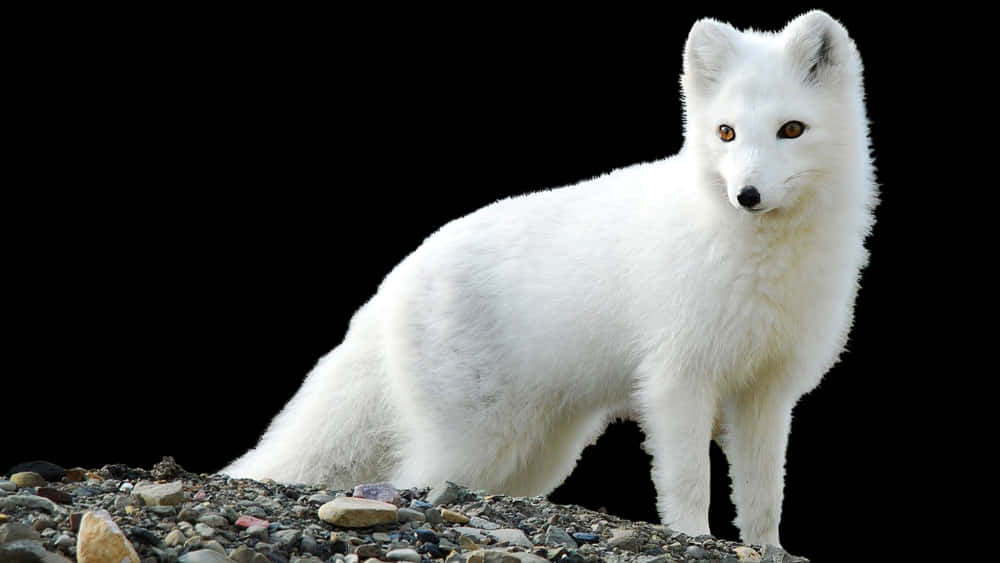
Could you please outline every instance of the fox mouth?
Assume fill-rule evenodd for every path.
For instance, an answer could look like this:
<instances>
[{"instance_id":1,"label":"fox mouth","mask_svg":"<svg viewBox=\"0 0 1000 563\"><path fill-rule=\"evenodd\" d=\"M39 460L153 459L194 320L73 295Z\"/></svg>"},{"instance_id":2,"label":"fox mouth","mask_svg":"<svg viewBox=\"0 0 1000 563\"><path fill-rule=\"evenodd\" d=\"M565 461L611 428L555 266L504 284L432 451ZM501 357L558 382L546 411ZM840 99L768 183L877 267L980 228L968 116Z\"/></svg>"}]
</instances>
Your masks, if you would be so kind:
<instances>
[{"instance_id":1,"label":"fox mouth","mask_svg":"<svg viewBox=\"0 0 1000 563\"><path fill-rule=\"evenodd\" d=\"M752 215L763 215L773 210L773 207L761 207L749 209L743 208L743 210Z\"/></svg>"}]
</instances>

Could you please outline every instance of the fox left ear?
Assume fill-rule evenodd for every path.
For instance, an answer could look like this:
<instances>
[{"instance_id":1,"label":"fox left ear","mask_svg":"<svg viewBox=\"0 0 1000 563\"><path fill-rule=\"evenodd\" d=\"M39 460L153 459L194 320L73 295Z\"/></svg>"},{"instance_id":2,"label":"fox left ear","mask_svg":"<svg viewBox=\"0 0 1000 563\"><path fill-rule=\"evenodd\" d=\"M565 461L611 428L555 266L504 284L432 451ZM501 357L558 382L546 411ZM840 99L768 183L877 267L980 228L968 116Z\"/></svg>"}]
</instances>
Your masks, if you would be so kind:
<instances>
[{"instance_id":1,"label":"fox left ear","mask_svg":"<svg viewBox=\"0 0 1000 563\"><path fill-rule=\"evenodd\" d=\"M786 49L795 64L800 68L804 81L808 84L819 84L834 78L844 69L850 54L852 44L845 28L825 12L814 10L803 15L790 22L782 33L786 38Z\"/></svg>"}]
</instances>

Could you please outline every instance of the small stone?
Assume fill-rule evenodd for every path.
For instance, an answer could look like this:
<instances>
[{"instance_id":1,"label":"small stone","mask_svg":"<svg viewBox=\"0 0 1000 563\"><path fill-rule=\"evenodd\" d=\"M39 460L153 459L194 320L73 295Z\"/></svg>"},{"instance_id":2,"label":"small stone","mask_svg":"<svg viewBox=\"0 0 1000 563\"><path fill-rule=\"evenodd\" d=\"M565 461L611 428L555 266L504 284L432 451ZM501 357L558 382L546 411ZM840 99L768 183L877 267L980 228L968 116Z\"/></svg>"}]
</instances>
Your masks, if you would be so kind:
<instances>
[{"instance_id":1,"label":"small stone","mask_svg":"<svg viewBox=\"0 0 1000 563\"><path fill-rule=\"evenodd\" d=\"M402 548L400 549L395 549L388 552L385 557L390 561L405 561L413 563L421 563L421 556L416 550L409 548Z\"/></svg>"},{"instance_id":2,"label":"small stone","mask_svg":"<svg viewBox=\"0 0 1000 563\"><path fill-rule=\"evenodd\" d=\"M203 523L199 522L194 527L196 533L203 538L212 538L215 534L215 530L214 528Z\"/></svg>"},{"instance_id":3,"label":"small stone","mask_svg":"<svg viewBox=\"0 0 1000 563\"><path fill-rule=\"evenodd\" d=\"M686 558L693 559L703 559L708 557L709 553L705 550L699 546L695 545L689 545L684 552Z\"/></svg>"},{"instance_id":4,"label":"small stone","mask_svg":"<svg viewBox=\"0 0 1000 563\"><path fill-rule=\"evenodd\" d=\"M0 491L12 492L16 492L18 486L14 482L7 480L0 480Z\"/></svg>"},{"instance_id":5,"label":"small stone","mask_svg":"<svg viewBox=\"0 0 1000 563\"><path fill-rule=\"evenodd\" d=\"M611 547L616 547L623 550L638 553L642 550L642 544L641 540L634 530L630 529L624 529L620 528L612 531L612 538L608 542Z\"/></svg>"},{"instance_id":6,"label":"small stone","mask_svg":"<svg viewBox=\"0 0 1000 563\"><path fill-rule=\"evenodd\" d=\"M117 563L140 563L140 559L134 548L107 511L99 510L86 512L82 519L77 540L77 555L78 563L103 563L111 561Z\"/></svg>"},{"instance_id":7,"label":"small stone","mask_svg":"<svg viewBox=\"0 0 1000 563\"><path fill-rule=\"evenodd\" d=\"M546 533L544 541L545 545L558 546L562 545L575 550L578 546L575 540L562 528L551 525Z\"/></svg>"},{"instance_id":8,"label":"small stone","mask_svg":"<svg viewBox=\"0 0 1000 563\"><path fill-rule=\"evenodd\" d=\"M461 524L465 524L469 523L470 519L469 517L465 515L458 512L447 509L441 509L441 516L444 520L449 522Z\"/></svg>"},{"instance_id":9,"label":"small stone","mask_svg":"<svg viewBox=\"0 0 1000 563\"><path fill-rule=\"evenodd\" d=\"M17 507L43 510L50 513L58 512L62 511L57 505L50 500L46 498L33 495L18 494L5 497L0 497L0 511L11 511Z\"/></svg>"},{"instance_id":10,"label":"small stone","mask_svg":"<svg viewBox=\"0 0 1000 563\"><path fill-rule=\"evenodd\" d=\"M47 529L53 529L57 526L56 522L52 521L51 519L42 517L36 520L32 525L32 529L40 532Z\"/></svg>"},{"instance_id":11,"label":"small stone","mask_svg":"<svg viewBox=\"0 0 1000 563\"><path fill-rule=\"evenodd\" d=\"M434 487L428 494L426 498L426 502L433 506L435 505L450 504L456 501L461 491L460 487L454 483L449 481L445 481Z\"/></svg>"},{"instance_id":12,"label":"small stone","mask_svg":"<svg viewBox=\"0 0 1000 563\"><path fill-rule=\"evenodd\" d=\"M491 530L496 530L501 528L501 526L482 518L475 516L469 518L469 526L482 529Z\"/></svg>"},{"instance_id":13,"label":"small stone","mask_svg":"<svg viewBox=\"0 0 1000 563\"><path fill-rule=\"evenodd\" d=\"M177 563L233 563L230 558L212 549L202 549L189 552L179 558Z\"/></svg>"},{"instance_id":14,"label":"small stone","mask_svg":"<svg viewBox=\"0 0 1000 563\"><path fill-rule=\"evenodd\" d=\"M86 473L85 469L77 467L78 468L66 469L64 477L66 481L71 482L80 482L84 481Z\"/></svg>"},{"instance_id":15,"label":"small stone","mask_svg":"<svg viewBox=\"0 0 1000 563\"><path fill-rule=\"evenodd\" d=\"M53 542L53 545L59 549L66 551L70 548L76 544L76 540L68 535L64 534L60 534Z\"/></svg>"},{"instance_id":16,"label":"small stone","mask_svg":"<svg viewBox=\"0 0 1000 563\"><path fill-rule=\"evenodd\" d=\"M733 549L737 556L738 561L747 561L753 563L759 563L762 558L761 554L749 547L745 546L738 546Z\"/></svg>"},{"instance_id":17,"label":"small stone","mask_svg":"<svg viewBox=\"0 0 1000 563\"><path fill-rule=\"evenodd\" d=\"M430 508L425 511L425 517L427 522L433 524L439 524L443 522L442 516L441 509L434 507L436 508Z\"/></svg>"},{"instance_id":18,"label":"small stone","mask_svg":"<svg viewBox=\"0 0 1000 563\"><path fill-rule=\"evenodd\" d=\"M235 525L240 528L249 528L255 526L260 526L267 527L271 523L267 520L245 514L242 515L236 520Z\"/></svg>"},{"instance_id":19,"label":"small stone","mask_svg":"<svg viewBox=\"0 0 1000 563\"><path fill-rule=\"evenodd\" d=\"M320 519L335 526L348 527L367 527L380 524L393 523L397 521L397 507L391 504L368 499L359 499L348 497L341 497L321 506L317 512Z\"/></svg>"},{"instance_id":20,"label":"small stone","mask_svg":"<svg viewBox=\"0 0 1000 563\"><path fill-rule=\"evenodd\" d=\"M216 513L205 513L198 517L198 522L202 523L215 528L223 528L229 526L229 521L223 515Z\"/></svg>"},{"instance_id":21,"label":"small stone","mask_svg":"<svg viewBox=\"0 0 1000 563\"><path fill-rule=\"evenodd\" d=\"M353 497L380 501L393 504L398 506L402 503L398 490L390 483L384 481L379 483L365 484L357 485L353 491Z\"/></svg>"},{"instance_id":22,"label":"small stone","mask_svg":"<svg viewBox=\"0 0 1000 563\"><path fill-rule=\"evenodd\" d=\"M175 481L163 484L157 484L146 481L141 481L137 483L132 491L132 495L141 498L147 506L161 505L172 506L180 504L183 500L183 485L182 481Z\"/></svg>"},{"instance_id":23,"label":"small stone","mask_svg":"<svg viewBox=\"0 0 1000 563\"><path fill-rule=\"evenodd\" d=\"M320 505L325 504L335 499L335 497L331 495L323 493L319 493L311 495L307 498L307 502Z\"/></svg>"},{"instance_id":24,"label":"small stone","mask_svg":"<svg viewBox=\"0 0 1000 563\"><path fill-rule=\"evenodd\" d=\"M7 521L9 518L8 514L0 513L0 524L7 522Z\"/></svg>"},{"instance_id":25,"label":"small stone","mask_svg":"<svg viewBox=\"0 0 1000 563\"><path fill-rule=\"evenodd\" d=\"M65 474L65 469L58 465L50 462L37 460L18 464L10 468L8 473L13 474L21 472L30 472L38 474L47 481L52 482L58 482Z\"/></svg>"},{"instance_id":26,"label":"small stone","mask_svg":"<svg viewBox=\"0 0 1000 563\"><path fill-rule=\"evenodd\" d=\"M237 563L249 563L252 559L255 552L253 551L245 545L240 545L229 553L229 558Z\"/></svg>"},{"instance_id":27,"label":"small stone","mask_svg":"<svg viewBox=\"0 0 1000 563\"><path fill-rule=\"evenodd\" d=\"M596 543L600 541L600 536L596 534L590 533L580 532L572 533L572 537L579 543Z\"/></svg>"},{"instance_id":28,"label":"small stone","mask_svg":"<svg viewBox=\"0 0 1000 563\"><path fill-rule=\"evenodd\" d=\"M26 471L12 474L10 477L10 481L14 483L18 488L29 487L40 487L47 484L46 480L39 474L34 472Z\"/></svg>"},{"instance_id":29,"label":"small stone","mask_svg":"<svg viewBox=\"0 0 1000 563\"><path fill-rule=\"evenodd\" d=\"M200 516L199 512L195 510L188 508L182 508L179 513L177 517L179 521L191 522L192 523L196 522Z\"/></svg>"},{"instance_id":30,"label":"small stone","mask_svg":"<svg viewBox=\"0 0 1000 563\"><path fill-rule=\"evenodd\" d=\"M462 549L466 551L473 551L482 549L480 545L475 541L472 536L466 534L462 534L459 538L459 545Z\"/></svg>"},{"instance_id":31,"label":"small stone","mask_svg":"<svg viewBox=\"0 0 1000 563\"><path fill-rule=\"evenodd\" d=\"M422 522L426 520L425 514L423 512L409 508L399 508L397 512L398 521L401 523L410 522Z\"/></svg>"},{"instance_id":32,"label":"small stone","mask_svg":"<svg viewBox=\"0 0 1000 563\"><path fill-rule=\"evenodd\" d=\"M247 528L246 532L249 537L255 538L262 541L269 541L269 526L254 525Z\"/></svg>"},{"instance_id":33,"label":"small stone","mask_svg":"<svg viewBox=\"0 0 1000 563\"><path fill-rule=\"evenodd\" d=\"M272 542L283 548L290 550L297 547L303 535L301 530L295 529L283 529L275 532L271 534Z\"/></svg>"},{"instance_id":34,"label":"small stone","mask_svg":"<svg viewBox=\"0 0 1000 563\"><path fill-rule=\"evenodd\" d=\"M174 547L183 544L186 540L186 536L180 530L175 528L168 533L164 540L164 544L168 547Z\"/></svg>"},{"instance_id":35,"label":"small stone","mask_svg":"<svg viewBox=\"0 0 1000 563\"><path fill-rule=\"evenodd\" d=\"M379 545L372 543L359 545L355 553L356 553L359 558L366 559L372 558L381 559L385 554Z\"/></svg>"},{"instance_id":36,"label":"small stone","mask_svg":"<svg viewBox=\"0 0 1000 563\"><path fill-rule=\"evenodd\" d=\"M520 546L530 550L534 548L534 544L529 540L522 530L518 529L509 528L507 529L499 529L488 531L487 534L495 539L497 543L506 543L512 546Z\"/></svg>"}]
</instances>

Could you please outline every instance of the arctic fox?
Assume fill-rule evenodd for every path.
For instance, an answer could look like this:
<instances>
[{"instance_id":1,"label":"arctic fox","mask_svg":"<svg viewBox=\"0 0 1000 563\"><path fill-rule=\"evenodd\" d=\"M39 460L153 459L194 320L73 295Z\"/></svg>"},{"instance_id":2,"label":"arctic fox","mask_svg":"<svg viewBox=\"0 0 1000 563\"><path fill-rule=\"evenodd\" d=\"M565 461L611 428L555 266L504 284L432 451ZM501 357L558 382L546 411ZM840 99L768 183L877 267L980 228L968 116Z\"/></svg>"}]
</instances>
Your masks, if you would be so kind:
<instances>
[{"instance_id":1,"label":"arctic fox","mask_svg":"<svg viewBox=\"0 0 1000 563\"><path fill-rule=\"evenodd\" d=\"M400 487L427 486L447 479L478 489L513 495L547 495L569 475L584 447L594 441L614 417L633 417L645 432L660 517L671 528L693 535L709 534L709 443L714 439L729 458L737 526L745 543L778 545L786 447L793 406L838 359L848 336L877 195L865 115L860 57L845 28L825 13L816 10L798 17L779 32L742 31L708 18L693 25L683 54L684 146L677 156L633 166L568 187L501 200L442 227L390 272L369 302L356 311L343 342L321 360L254 448L220 472L228 475L350 487L357 483L387 480Z\"/></svg>"}]
</instances>

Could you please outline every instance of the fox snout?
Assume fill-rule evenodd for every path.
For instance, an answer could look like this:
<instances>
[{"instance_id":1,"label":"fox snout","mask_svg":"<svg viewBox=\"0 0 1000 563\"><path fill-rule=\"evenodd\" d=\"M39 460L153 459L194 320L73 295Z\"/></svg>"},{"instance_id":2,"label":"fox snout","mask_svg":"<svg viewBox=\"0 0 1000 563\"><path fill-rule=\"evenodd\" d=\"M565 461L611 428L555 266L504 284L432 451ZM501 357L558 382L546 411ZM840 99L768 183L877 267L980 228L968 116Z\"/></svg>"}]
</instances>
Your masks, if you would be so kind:
<instances>
[{"instance_id":1,"label":"fox snout","mask_svg":"<svg viewBox=\"0 0 1000 563\"><path fill-rule=\"evenodd\" d=\"M760 193L754 185L747 185L742 187L737 196L738 203L745 209L752 209L760 203L761 199Z\"/></svg>"}]
</instances>

